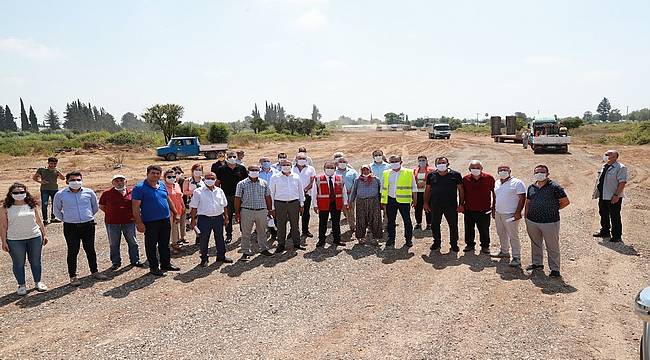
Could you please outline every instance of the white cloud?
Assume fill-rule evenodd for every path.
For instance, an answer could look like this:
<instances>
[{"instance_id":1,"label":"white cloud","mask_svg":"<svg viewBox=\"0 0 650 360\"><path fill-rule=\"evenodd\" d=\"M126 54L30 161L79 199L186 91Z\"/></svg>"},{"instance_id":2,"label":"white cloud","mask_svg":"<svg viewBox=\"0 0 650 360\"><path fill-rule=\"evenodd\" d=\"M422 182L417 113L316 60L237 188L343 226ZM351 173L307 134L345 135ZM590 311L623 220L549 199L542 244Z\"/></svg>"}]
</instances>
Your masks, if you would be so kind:
<instances>
[{"instance_id":1,"label":"white cloud","mask_svg":"<svg viewBox=\"0 0 650 360\"><path fill-rule=\"evenodd\" d=\"M537 65L561 65L568 64L572 61L567 58L556 56L530 56L525 58L525 62L530 64Z\"/></svg>"},{"instance_id":2,"label":"white cloud","mask_svg":"<svg viewBox=\"0 0 650 360\"><path fill-rule=\"evenodd\" d=\"M330 70L347 70L351 67L348 64L340 60L336 59L330 59L326 60L321 63L321 67Z\"/></svg>"},{"instance_id":3,"label":"white cloud","mask_svg":"<svg viewBox=\"0 0 650 360\"><path fill-rule=\"evenodd\" d=\"M321 29L327 26L328 22L327 16L319 10L311 10L302 14L296 21L296 25L299 29L309 31L316 31Z\"/></svg>"},{"instance_id":4,"label":"white cloud","mask_svg":"<svg viewBox=\"0 0 650 360\"><path fill-rule=\"evenodd\" d=\"M26 58L46 60L59 58L62 57L62 53L43 44L38 43L30 39L10 38L0 38L0 52L21 56Z\"/></svg>"}]
</instances>

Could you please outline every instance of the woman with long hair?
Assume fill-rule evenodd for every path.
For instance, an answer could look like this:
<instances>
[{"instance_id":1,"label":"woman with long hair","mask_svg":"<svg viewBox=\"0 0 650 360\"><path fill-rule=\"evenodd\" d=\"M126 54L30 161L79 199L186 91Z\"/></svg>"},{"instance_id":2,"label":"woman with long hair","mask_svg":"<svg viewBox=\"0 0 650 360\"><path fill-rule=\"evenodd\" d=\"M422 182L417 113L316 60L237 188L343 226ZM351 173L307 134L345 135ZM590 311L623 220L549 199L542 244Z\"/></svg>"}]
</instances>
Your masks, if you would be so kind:
<instances>
[{"instance_id":1,"label":"woman with long hair","mask_svg":"<svg viewBox=\"0 0 650 360\"><path fill-rule=\"evenodd\" d=\"M190 201L194 190L197 188L204 186L203 177L203 166L199 163L195 163L191 168L190 177L184 179L184 182L182 188L183 195L185 195L188 202ZM195 243L199 245L199 237L197 234L196 238Z\"/></svg>"},{"instance_id":2,"label":"woman with long hair","mask_svg":"<svg viewBox=\"0 0 650 360\"><path fill-rule=\"evenodd\" d=\"M42 269L41 259L42 255L42 248L48 241L43 224L37 202L28 191L26 185L19 183L14 183L9 189L0 212L0 236L3 251L9 252L12 259L14 275L18 283L17 294L22 296L27 294L25 274L25 262L28 258L37 291L47 291L47 286L41 281Z\"/></svg>"}]
</instances>

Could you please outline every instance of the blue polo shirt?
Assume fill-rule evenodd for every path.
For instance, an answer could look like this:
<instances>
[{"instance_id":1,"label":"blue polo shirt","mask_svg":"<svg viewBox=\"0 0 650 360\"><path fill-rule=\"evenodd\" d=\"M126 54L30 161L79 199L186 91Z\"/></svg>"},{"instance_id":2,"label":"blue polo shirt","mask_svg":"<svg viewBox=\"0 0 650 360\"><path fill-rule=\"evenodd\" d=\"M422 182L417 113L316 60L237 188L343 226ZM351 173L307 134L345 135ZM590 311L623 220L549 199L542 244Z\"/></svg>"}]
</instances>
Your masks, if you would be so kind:
<instances>
[{"instance_id":1,"label":"blue polo shirt","mask_svg":"<svg viewBox=\"0 0 650 360\"><path fill-rule=\"evenodd\" d=\"M164 182L159 180L159 185L158 190L145 181L142 181L136 184L132 191L132 200L140 200L141 217L143 222L149 222L162 220L170 218L170 210L168 202L168 195L165 184Z\"/></svg>"}]
</instances>

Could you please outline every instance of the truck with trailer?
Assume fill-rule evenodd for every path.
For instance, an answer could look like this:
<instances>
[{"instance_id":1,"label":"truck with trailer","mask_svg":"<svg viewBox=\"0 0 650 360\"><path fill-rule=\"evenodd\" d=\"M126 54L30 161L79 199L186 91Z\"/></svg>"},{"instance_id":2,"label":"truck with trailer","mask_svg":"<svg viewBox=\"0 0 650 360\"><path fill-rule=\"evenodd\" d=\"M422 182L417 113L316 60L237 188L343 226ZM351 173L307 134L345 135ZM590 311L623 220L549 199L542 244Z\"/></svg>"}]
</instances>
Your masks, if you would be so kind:
<instances>
[{"instance_id":1,"label":"truck with trailer","mask_svg":"<svg viewBox=\"0 0 650 360\"><path fill-rule=\"evenodd\" d=\"M201 145L198 137L172 137L166 146L158 147L156 150L156 155L169 161L173 161L180 158L203 155L208 159L216 159L219 153L228 151L228 144L215 144Z\"/></svg>"},{"instance_id":2,"label":"truck with trailer","mask_svg":"<svg viewBox=\"0 0 650 360\"><path fill-rule=\"evenodd\" d=\"M536 154L546 151L553 151L561 153L567 153L569 144L571 143L571 137L565 132L560 130L561 126L560 126L556 116L536 116L533 120L529 139L529 143L532 150Z\"/></svg>"},{"instance_id":3,"label":"truck with trailer","mask_svg":"<svg viewBox=\"0 0 650 360\"><path fill-rule=\"evenodd\" d=\"M492 116L490 119L491 131L491 135L495 142L505 143L505 141L511 141L515 143L522 143L522 135L521 131L517 131L517 116L506 116L505 120L505 135L502 130L503 126L504 125L500 116Z\"/></svg>"}]
</instances>

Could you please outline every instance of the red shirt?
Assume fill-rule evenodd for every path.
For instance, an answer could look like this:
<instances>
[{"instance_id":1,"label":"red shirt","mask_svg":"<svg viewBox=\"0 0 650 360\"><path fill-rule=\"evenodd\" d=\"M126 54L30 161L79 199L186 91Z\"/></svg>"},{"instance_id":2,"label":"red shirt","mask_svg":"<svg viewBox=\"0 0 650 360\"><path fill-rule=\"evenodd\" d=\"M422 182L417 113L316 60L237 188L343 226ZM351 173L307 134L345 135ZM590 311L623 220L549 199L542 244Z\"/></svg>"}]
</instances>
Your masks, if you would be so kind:
<instances>
[{"instance_id":1,"label":"red shirt","mask_svg":"<svg viewBox=\"0 0 650 360\"><path fill-rule=\"evenodd\" d=\"M99 201L99 205L105 206L105 224L126 224L133 223L134 219L132 213L132 198L131 196L132 190L127 188L124 195L113 188L111 188L104 191L101 195Z\"/></svg>"},{"instance_id":2,"label":"red shirt","mask_svg":"<svg viewBox=\"0 0 650 360\"><path fill-rule=\"evenodd\" d=\"M464 209L470 211L481 211L486 212L492 208L492 201L491 194L495 187L495 178L488 173L482 172L478 179L476 179L470 174L463 176L463 183L465 203Z\"/></svg>"}]
</instances>

